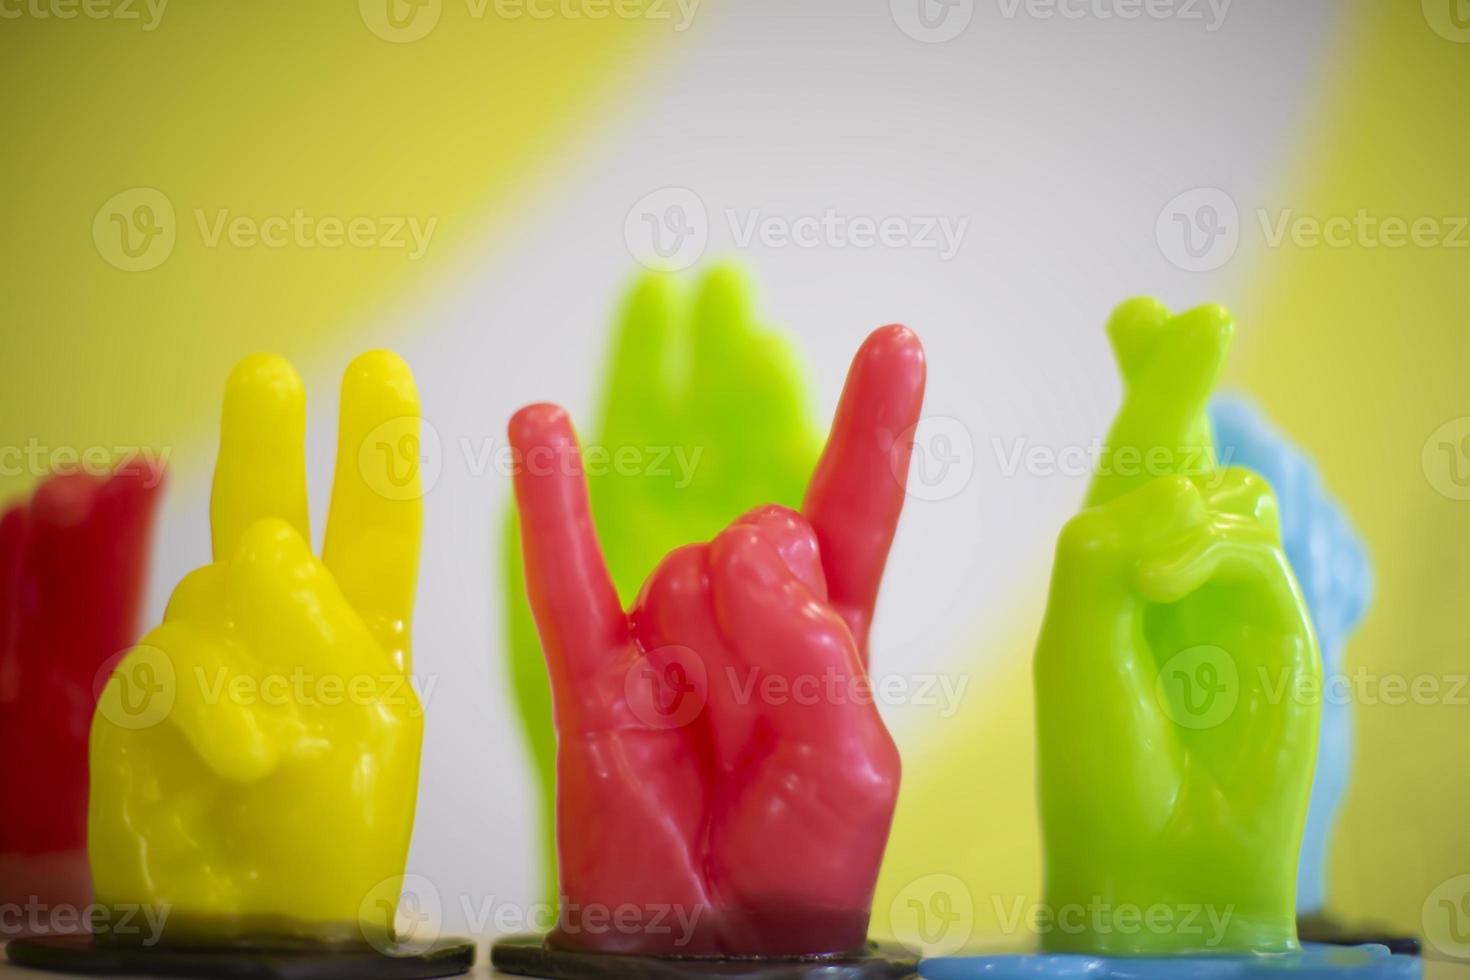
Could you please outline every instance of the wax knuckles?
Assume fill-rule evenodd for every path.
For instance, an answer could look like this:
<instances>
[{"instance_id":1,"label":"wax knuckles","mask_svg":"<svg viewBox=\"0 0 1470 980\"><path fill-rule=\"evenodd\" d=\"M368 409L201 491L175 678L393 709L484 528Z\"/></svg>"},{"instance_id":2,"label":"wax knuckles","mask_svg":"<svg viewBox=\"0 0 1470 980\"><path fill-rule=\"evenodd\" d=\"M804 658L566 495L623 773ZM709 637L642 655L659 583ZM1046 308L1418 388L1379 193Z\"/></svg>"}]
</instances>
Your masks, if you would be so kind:
<instances>
[{"instance_id":1,"label":"wax knuckles","mask_svg":"<svg viewBox=\"0 0 1470 980\"><path fill-rule=\"evenodd\" d=\"M899 779L898 755L871 699L791 697L802 678L836 678L839 685L866 676L866 662L858 631L865 632L905 489L889 465L896 433L912 432L923 398L922 352L912 332L892 326L870 336L854 363L829 442L802 511L773 505L752 510L708 542L675 549L659 565L627 612L622 609L594 536L584 482L577 467L517 472L528 594L547 655L559 735L557 814L563 905L553 944L584 950L694 955L792 955L851 951L864 944L873 889L892 817ZM568 418L555 406L537 405L518 412L509 429L517 450L575 445ZM640 909L616 928L605 925L609 910ZM685 928L668 928L660 910L682 914Z\"/></svg>"},{"instance_id":2,"label":"wax knuckles","mask_svg":"<svg viewBox=\"0 0 1470 980\"><path fill-rule=\"evenodd\" d=\"M406 364L385 351L354 360L343 383L337 466L324 552L320 559L309 548L304 467L304 391L293 369L279 357L258 355L240 363L227 384L211 511L215 561L188 574L173 591L164 619L117 666L99 700L91 737L90 856L100 904L169 909L164 942L212 944L284 933L301 937L377 941L390 932L412 828L423 723L422 708L407 675L410 663L408 630L422 514L419 494L380 493L390 467L396 467L397 487L418 488L417 454L368 451L387 425L417 431L417 397Z\"/></svg>"},{"instance_id":3,"label":"wax knuckles","mask_svg":"<svg viewBox=\"0 0 1470 980\"><path fill-rule=\"evenodd\" d=\"M1085 915L1080 928L1047 932L1043 943L1050 951L1125 955L1288 950L1296 947L1294 908L1295 865L1317 738L1319 705L1297 695L1321 677L1316 644L1301 596L1282 551L1276 505L1266 480L1245 470L1216 467L1204 412L1230 337L1229 316L1215 306L1172 317L1151 301L1121 306L1109 326L1127 389L1085 508L1062 531L1035 664L1043 836L1046 850L1046 903L1052 910L1091 909L1103 895L1120 917L1162 905L1176 913L1156 928L1132 929ZM1158 472L1135 473L1107 467L1122 445L1164 462ZM1198 929L1201 914L1213 910L1220 929Z\"/></svg>"},{"instance_id":4,"label":"wax knuckles","mask_svg":"<svg viewBox=\"0 0 1470 980\"><path fill-rule=\"evenodd\" d=\"M18 748L7 757L5 779L15 805L0 806L0 901L36 896L59 905L89 901L85 856L88 781L87 738L96 697L98 673L136 640L153 522L164 479L163 465L134 457L103 476L80 471L49 476L27 502L13 505L0 520L0 743Z\"/></svg>"}]
</instances>

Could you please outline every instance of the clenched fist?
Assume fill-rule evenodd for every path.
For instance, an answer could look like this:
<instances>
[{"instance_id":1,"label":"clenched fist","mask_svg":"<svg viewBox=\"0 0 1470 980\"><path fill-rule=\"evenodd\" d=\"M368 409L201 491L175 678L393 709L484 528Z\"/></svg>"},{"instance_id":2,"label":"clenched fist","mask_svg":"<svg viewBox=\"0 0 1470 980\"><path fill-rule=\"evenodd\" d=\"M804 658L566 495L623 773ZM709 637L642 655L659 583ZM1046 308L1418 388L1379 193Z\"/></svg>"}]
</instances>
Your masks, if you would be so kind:
<instances>
[{"instance_id":1,"label":"clenched fist","mask_svg":"<svg viewBox=\"0 0 1470 980\"><path fill-rule=\"evenodd\" d=\"M568 416L553 405L533 405L514 416L509 433L520 460L516 480L529 598L546 654L559 739L557 817L563 908L550 943L567 948L644 954L787 955L846 952L864 945L872 893L891 822L899 780L898 754L871 698L776 696L814 678L836 689L866 682L867 638L884 565L904 499L904 480L925 384L922 349L912 332L894 325L875 332L856 355L828 442L800 513L777 505L752 510L709 542L677 548L658 566L629 610L623 610L606 568L592 524L578 446Z\"/></svg>"}]
</instances>

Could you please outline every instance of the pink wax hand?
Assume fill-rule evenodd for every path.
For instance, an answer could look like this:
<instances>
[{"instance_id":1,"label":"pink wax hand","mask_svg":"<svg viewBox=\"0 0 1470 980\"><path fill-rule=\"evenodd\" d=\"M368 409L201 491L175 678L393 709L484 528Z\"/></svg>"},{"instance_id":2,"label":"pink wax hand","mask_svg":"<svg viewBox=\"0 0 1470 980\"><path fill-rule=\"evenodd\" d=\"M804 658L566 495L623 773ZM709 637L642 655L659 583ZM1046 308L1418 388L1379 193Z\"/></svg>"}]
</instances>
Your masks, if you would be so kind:
<instances>
[{"instance_id":1,"label":"pink wax hand","mask_svg":"<svg viewBox=\"0 0 1470 980\"><path fill-rule=\"evenodd\" d=\"M512 419L509 436L521 462L516 477L529 597L548 661L559 740L557 822L562 898L561 920L548 942L561 948L648 954L777 956L845 952L861 948L899 784L900 758L871 697L850 696L867 679L867 633L902 500L926 372L919 339L904 327L888 326L870 335L853 362L825 452L816 469L801 513L774 505L751 511L709 542L677 548L654 571L631 610L624 612L608 575L590 516L579 448L567 415L554 405L530 405ZM796 696L805 689L839 696Z\"/></svg>"},{"instance_id":2,"label":"pink wax hand","mask_svg":"<svg viewBox=\"0 0 1470 980\"><path fill-rule=\"evenodd\" d=\"M134 461L123 465L105 479L79 472L52 476L38 487L29 503L12 506L0 520L0 744L9 747L4 773L9 803L0 809L0 891L7 897L34 895L49 903L86 905L91 895L85 855L88 789L88 736L105 665L136 641L152 522L164 473L153 465Z\"/></svg>"}]
</instances>

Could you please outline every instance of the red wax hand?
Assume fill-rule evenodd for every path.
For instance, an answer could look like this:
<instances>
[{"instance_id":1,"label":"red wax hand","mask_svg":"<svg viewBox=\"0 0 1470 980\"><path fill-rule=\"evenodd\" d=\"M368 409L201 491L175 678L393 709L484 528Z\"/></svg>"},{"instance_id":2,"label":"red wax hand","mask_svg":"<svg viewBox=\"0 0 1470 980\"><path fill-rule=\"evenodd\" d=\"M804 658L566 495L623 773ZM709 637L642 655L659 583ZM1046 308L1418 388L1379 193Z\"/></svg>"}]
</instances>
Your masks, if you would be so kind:
<instances>
[{"instance_id":1,"label":"red wax hand","mask_svg":"<svg viewBox=\"0 0 1470 980\"><path fill-rule=\"evenodd\" d=\"M800 513L775 505L751 511L710 542L681 547L662 561L626 614L608 576L590 515L580 453L568 416L554 405L534 405L517 413L509 434L521 462L516 477L529 597L548 661L559 740L557 820L562 916L549 941L564 948L683 955L790 955L843 952L861 948L899 784L899 756L871 698L855 695L866 681L868 631L884 565L900 512L925 375L922 347L910 330L890 325L871 334L854 360L827 445Z\"/></svg>"},{"instance_id":2,"label":"red wax hand","mask_svg":"<svg viewBox=\"0 0 1470 980\"><path fill-rule=\"evenodd\" d=\"M163 473L151 465L131 461L105 479L78 472L53 476L40 485L29 504L12 506L0 520L0 744L8 747L3 772L7 804L0 808L0 889L8 895L45 889L56 900L71 901L88 888L85 856L88 790L88 737L104 666L136 641L150 531ZM63 873L70 881L55 881Z\"/></svg>"}]
</instances>

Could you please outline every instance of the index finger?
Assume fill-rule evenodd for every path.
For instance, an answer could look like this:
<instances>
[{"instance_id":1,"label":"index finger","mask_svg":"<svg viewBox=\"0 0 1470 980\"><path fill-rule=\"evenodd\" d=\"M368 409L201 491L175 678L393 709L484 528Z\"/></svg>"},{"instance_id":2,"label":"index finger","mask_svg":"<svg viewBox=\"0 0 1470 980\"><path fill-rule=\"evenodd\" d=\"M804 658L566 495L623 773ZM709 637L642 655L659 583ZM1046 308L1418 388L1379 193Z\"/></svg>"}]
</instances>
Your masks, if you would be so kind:
<instances>
[{"instance_id":1,"label":"index finger","mask_svg":"<svg viewBox=\"0 0 1470 980\"><path fill-rule=\"evenodd\" d=\"M255 354L241 361L232 371L226 383L219 449L211 494L211 528L214 560L226 560L233 555L246 529L263 517L277 517L286 521L309 541L309 528L304 461L305 397L303 384L289 362L275 354Z\"/></svg>"},{"instance_id":2,"label":"index finger","mask_svg":"<svg viewBox=\"0 0 1470 980\"><path fill-rule=\"evenodd\" d=\"M410 668L410 633L423 515L420 469L420 407L415 383L407 364L393 352L377 350L361 354L349 365L342 382L336 470L322 557L351 606L362 616L379 643L405 672Z\"/></svg>"},{"instance_id":3,"label":"index finger","mask_svg":"<svg viewBox=\"0 0 1470 980\"><path fill-rule=\"evenodd\" d=\"M885 564L903 504L914 433L921 412L926 372L923 349L916 335L904 326L890 324L869 335L852 362L827 443L808 488L802 510L817 535L830 601L846 620L866 663L867 636Z\"/></svg>"},{"instance_id":4,"label":"index finger","mask_svg":"<svg viewBox=\"0 0 1470 980\"><path fill-rule=\"evenodd\" d=\"M1223 306L1200 306L1145 329L1131 329L1140 318L1153 322L1163 314L1162 307L1150 300L1133 300L1119 306L1108 323L1126 388L1123 401L1106 441L1105 452L1089 491L1087 506L1105 503L1156 477L1175 474L1199 475L1215 468L1206 409L1211 394L1221 372L1234 330L1233 317Z\"/></svg>"},{"instance_id":5,"label":"index finger","mask_svg":"<svg viewBox=\"0 0 1470 980\"><path fill-rule=\"evenodd\" d=\"M577 440L567 413L556 405L535 404L519 410L509 423L509 437L517 462L514 480L528 597L546 655L554 699L560 714L572 695L572 680L599 670L612 651L627 640L627 620L603 558L590 511L587 487Z\"/></svg>"}]
</instances>

